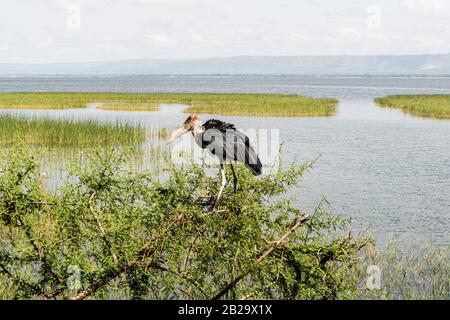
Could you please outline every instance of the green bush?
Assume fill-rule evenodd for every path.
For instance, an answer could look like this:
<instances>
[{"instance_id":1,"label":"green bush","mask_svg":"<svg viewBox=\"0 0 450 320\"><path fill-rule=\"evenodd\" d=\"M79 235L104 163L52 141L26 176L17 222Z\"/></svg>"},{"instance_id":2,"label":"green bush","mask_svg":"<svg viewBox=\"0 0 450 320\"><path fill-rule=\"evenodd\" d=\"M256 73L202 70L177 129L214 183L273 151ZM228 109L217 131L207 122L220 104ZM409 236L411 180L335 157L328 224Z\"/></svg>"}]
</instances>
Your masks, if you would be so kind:
<instances>
[{"instance_id":1,"label":"green bush","mask_svg":"<svg viewBox=\"0 0 450 320\"><path fill-rule=\"evenodd\" d=\"M53 195L45 193L37 163L22 151L15 151L5 156L0 164L0 294L2 298L19 299L249 299L339 299L355 295L357 282L349 271L357 263L359 250L370 241L364 236L354 238L348 232L349 222L339 217L326 214L320 205L310 217L292 205L293 199L286 198L285 193L297 184L303 173L311 168L312 163L281 169L275 174L256 179L244 167L238 167L239 185L238 192L234 194L232 188L227 188L216 211L212 209L220 181L207 175L201 167L169 168L159 177L126 169L127 155L101 151L89 157L89 166L71 168L69 181Z\"/></svg>"}]
</instances>

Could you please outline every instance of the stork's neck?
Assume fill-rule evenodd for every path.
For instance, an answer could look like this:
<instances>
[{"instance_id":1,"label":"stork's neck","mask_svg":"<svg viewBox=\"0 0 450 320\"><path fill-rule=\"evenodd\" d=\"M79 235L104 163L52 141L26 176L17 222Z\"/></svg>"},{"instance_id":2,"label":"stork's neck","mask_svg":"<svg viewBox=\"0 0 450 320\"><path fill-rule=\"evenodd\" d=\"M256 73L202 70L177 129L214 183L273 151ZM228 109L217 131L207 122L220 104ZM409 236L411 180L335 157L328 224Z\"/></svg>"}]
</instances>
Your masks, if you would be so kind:
<instances>
[{"instance_id":1,"label":"stork's neck","mask_svg":"<svg viewBox=\"0 0 450 320\"><path fill-rule=\"evenodd\" d=\"M204 130L200 122L201 121L197 121L193 126L192 133L193 136L195 137L204 132Z\"/></svg>"}]
</instances>

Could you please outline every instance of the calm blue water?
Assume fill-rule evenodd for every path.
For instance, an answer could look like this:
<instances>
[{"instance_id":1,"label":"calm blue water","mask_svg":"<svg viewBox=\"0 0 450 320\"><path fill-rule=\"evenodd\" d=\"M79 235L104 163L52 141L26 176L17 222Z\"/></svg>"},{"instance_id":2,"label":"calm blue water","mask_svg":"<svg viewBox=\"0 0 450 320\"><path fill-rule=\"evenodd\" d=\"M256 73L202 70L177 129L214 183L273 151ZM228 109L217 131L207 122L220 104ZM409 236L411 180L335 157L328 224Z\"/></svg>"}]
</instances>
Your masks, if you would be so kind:
<instances>
[{"instance_id":1,"label":"calm blue water","mask_svg":"<svg viewBox=\"0 0 450 320\"><path fill-rule=\"evenodd\" d=\"M241 92L298 94L319 97L337 97L341 101L338 114L332 118L266 118L202 115L203 120L214 117L228 121L243 129L278 129L284 145L283 160L289 162L294 159L305 160L321 155L320 160L315 169L306 175L301 188L295 192L298 199L298 205L309 212L324 195L329 200L331 211L354 218L356 226L365 225L383 244L393 233L405 238L430 241L436 245L450 245L450 121L424 119L408 116L397 110L379 108L373 104L373 98L390 94L450 93L450 78L327 77L239 76L131 76L129 77L91 78L0 78L0 91L109 91L132 92ZM176 126L187 117L180 108L167 107L158 112L112 112L90 109L56 111L34 110L1 110L0 112L60 118L92 118L101 121L135 121L150 127Z\"/></svg>"}]
</instances>

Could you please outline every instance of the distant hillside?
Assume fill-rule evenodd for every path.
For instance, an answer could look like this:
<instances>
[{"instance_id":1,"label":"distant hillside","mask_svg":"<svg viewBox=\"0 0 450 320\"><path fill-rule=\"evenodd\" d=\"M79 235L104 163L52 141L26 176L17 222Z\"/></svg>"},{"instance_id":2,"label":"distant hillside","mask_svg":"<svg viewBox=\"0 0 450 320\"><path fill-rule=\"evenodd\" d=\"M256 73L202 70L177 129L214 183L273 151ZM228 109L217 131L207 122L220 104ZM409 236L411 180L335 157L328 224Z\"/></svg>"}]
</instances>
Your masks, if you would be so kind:
<instances>
[{"instance_id":1,"label":"distant hillside","mask_svg":"<svg viewBox=\"0 0 450 320\"><path fill-rule=\"evenodd\" d=\"M267 74L330 75L424 75L450 75L450 54L429 55L376 56L251 56L220 58L168 60L132 60L80 63L38 64L0 64L0 75L113 75L136 74Z\"/></svg>"}]
</instances>

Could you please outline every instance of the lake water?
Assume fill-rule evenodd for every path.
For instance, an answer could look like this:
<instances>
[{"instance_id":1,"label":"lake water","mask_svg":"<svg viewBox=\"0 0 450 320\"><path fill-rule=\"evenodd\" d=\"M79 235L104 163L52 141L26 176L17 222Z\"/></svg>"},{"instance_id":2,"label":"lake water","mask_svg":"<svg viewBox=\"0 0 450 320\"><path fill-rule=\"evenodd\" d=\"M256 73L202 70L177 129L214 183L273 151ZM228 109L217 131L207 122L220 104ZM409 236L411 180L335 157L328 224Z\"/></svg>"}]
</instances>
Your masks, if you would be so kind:
<instances>
[{"instance_id":1,"label":"lake water","mask_svg":"<svg viewBox=\"0 0 450 320\"><path fill-rule=\"evenodd\" d=\"M299 206L310 212L324 195L330 203L330 211L353 217L356 226L365 225L383 244L393 233L407 239L424 240L438 246L450 245L450 121L417 118L407 115L397 110L380 108L373 104L373 98L393 94L450 93L450 78L348 77L252 76L131 76L126 77L18 78L0 78L0 91L109 91L132 92L237 92L299 94L317 97L335 97L341 100L337 115L329 118L266 118L201 115L204 120L214 117L230 122L243 129L278 129L284 145L283 160L289 162L294 159L307 160L321 155L320 160L313 171L307 174L302 183L303 187L296 191ZM187 117L182 112L184 106L169 106L158 112L116 112L86 109L56 111L38 110L0 110L5 113L62 118L87 118L102 121L134 121L150 127L174 127Z\"/></svg>"}]
</instances>

